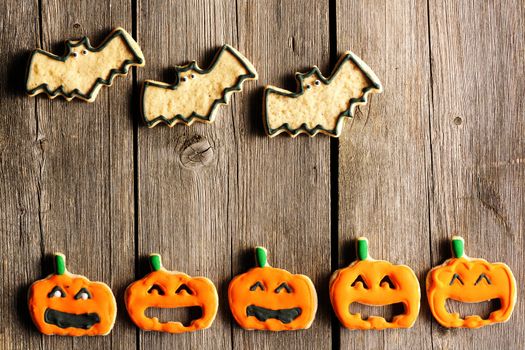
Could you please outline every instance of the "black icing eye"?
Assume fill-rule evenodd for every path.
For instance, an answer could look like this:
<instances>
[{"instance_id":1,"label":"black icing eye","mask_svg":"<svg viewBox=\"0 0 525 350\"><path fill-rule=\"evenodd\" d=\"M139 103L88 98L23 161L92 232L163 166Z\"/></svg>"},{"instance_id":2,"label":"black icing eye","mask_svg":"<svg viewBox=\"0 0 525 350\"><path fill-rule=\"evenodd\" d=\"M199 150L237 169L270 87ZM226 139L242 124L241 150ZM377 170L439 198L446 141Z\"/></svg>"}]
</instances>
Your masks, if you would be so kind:
<instances>
[{"instance_id":1,"label":"black icing eye","mask_svg":"<svg viewBox=\"0 0 525 350\"><path fill-rule=\"evenodd\" d=\"M452 278L449 284L450 286L453 285L456 280L460 282L462 286L463 284L464 286L464 283L460 277L457 273L455 273Z\"/></svg>"},{"instance_id":2,"label":"black icing eye","mask_svg":"<svg viewBox=\"0 0 525 350\"><path fill-rule=\"evenodd\" d=\"M383 286L385 282L387 286L391 289L395 289L395 285L388 275L385 275L381 281L380 280L379 286Z\"/></svg>"},{"instance_id":3,"label":"black icing eye","mask_svg":"<svg viewBox=\"0 0 525 350\"><path fill-rule=\"evenodd\" d=\"M311 85L310 84L306 84L308 85L305 85L305 87L307 90L311 89Z\"/></svg>"},{"instance_id":4,"label":"black icing eye","mask_svg":"<svg viewBox=\"0 0 525 350\"><path fill-rule=\"evenodd\" d=\"M281 291L281 290L285 289L287 293L291 293L292 292L292 288L285 282L283 282L275 289L275 293L280 293Z\"/></svg>"},{"instance_id":5,"label":"black icing eye","mask_svg":"<svg viewBox=\"0 0 525 350\"><path fill-rule=\"evenodd\" d=\"M183 82L185 82L189 79L186 77L182 77L181 80Z\"/></svg>"},{"instance_id":6,"label":"black icing eye","mask_svg":"<svg viewBox=\"0 0 525 350\"><path fill-rule=\"evenodd\" d=\"M490 285L491 285L491 282L489 278L483 273L481 273L480 276L479 276L474 284L475 285L476 285L482 281L484 278L486 282Z\"/></svg>"},{"instance_id":7,"label":"black icing eye","mask_svg":"<svg viewBox=\"0 0 525 350\"><path fill-rule=\"evenodd\" d=\"M85 55L87 55L88 51L84 49L83 51L82 49L82 54Z\"/></svg>"},{"instance_id":8,"label":"black icing eye","mask_svg":"<svg viewBox=\"0 0 525 350\"><path fill-rule=\"evenodd\" d=\"M353 287L354 287L359 283L361 283L364 289L368 289L368 286L364 279L360 274L354 281L351 285Z\"/></svg>"},{"instance_id":9,"label":"black icing eye","mask_svg":"<svg viewBox=\"0 0 525 350\"><path fill-rule=\"evenodd\" d=\"M81 299L84 300L91 299L91 295L87 289L85 288L81 288L77 294L74 297L75 300Z\"/></svg>"},{"instance_id":10,"label":"black icing eye","mask_svg":"<svg viewBox=\"0 0 525 350\"><path fill-rule=\"evenodd\" d=\"M72 52L71 55L72 56L76 58L78 55L78 53L76 52Z\"/></svg>"},{"instance_id":11,"label":"black icing eye","mask_svg":"<svg viewBox=\"0 0 525 350\"><path fill-rule=\"evenodd\" d=\"M153 284L148 291L149 294L154 293L152 292L156 291L158 295L165 295L165 293L163 289L157 284Z\"/></svg>"},{"instance_id":12,"label":"black icing eye","mask_svg":"<svg viewBox=\"0 0 525 350\"><path fill-rule=\"evenodd\" d=\"M178 294L179 294L184 291L191 295L193 295L193 291L185 284L183 284L179 286L175 293Z\"/></svg>"},{"instance_id":13,"label":"black icing eye","mask_svg":"<svg viewBox=\"0 0 525 350\"><path fill-rule=\"evenodd\" d=\"M320 80L315 80L314 84L317 86L319 86L321 84Z\"/></svg>"},{"instance_id":14,"label":"black icing eye","mask_svg":"<svg viewBox=\"0 0 525 350\"><path fill-rule=\"evenodd\" d=\"M190 76L192 80L193 79L195 78L195 74L191 74Z\"/></svg>"},{"instance_id":15,"label":"black icing eye","mask_svg":"<svg viewBox=\"0 0 525 350\"><path fill-rule=\"evenodd\" d=\"M62 288L58 286L55 286L47 296L49 297L47 298L65 298L66 295Z\"/></svg>"},{"instance_id":16,"label":"black icing eye","mask_svg":"<svg viewBox=\"0 0 525 350\"><path fill-rule=\"evenodd\" d=\"M250 287L250 291L256 291L258 287L261 291L263 291L265 290L264 287L261 282L257 281L255 284Z\"/></svg>"}]
</instances>

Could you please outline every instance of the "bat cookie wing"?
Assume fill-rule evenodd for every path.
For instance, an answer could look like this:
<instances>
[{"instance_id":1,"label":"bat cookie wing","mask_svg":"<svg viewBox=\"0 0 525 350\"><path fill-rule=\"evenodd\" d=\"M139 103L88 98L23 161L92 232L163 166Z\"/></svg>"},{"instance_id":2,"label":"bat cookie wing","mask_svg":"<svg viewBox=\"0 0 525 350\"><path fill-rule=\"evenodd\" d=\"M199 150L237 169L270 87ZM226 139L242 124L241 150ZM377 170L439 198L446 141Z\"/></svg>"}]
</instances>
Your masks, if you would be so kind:
<instances>
[{"instance_id":1,"label":"bat cookie wing","mask_svg":"<svg viewBox=\"0 0 525 350\"><path fill-rule=\"evenodd\" d=\"M93 103L102 86L110 86L116 76L127 74L130 66L144 66L145 60L142 51L131 35L121 28L115 28L100 46L94 48L87 37L76 41L67 41L64 56L58 56L40 49L35 50L30 57L26 77L26 92L31 96L44 93L52 99L58 96L62 96L69 101L76 97Z\"/></svg>"},{"instance_id":2,"label":"bat cookie wing","mask_svg":"<svg viewBox=\"0 0 525 350\"><path fill-rule=\"evenodd\" d=\"M318 133L323 133L333 137L338 137L342 130L344 117L352 117L356 106L367 103L369 94L382 92L383 88L378 78L373 72L361 59L348 50L338 61L330 77L325 78L317 67L304 74L298 72L296 76L298 91L294 92L271 86L266 86L263 97L263 114L265 130L269 137L273 137L281 133L285 132L294 137L303 132L313 137Z\"/></svg>"},{"instance_id":3,"label":"bat cookie wing","mask_svg":"<svg viewBox=\"0 0 525 350\"><path fill-rule=\"evenodd\" d=\"M254 67L244 56L231 46L225 44L215 56L209 68L203 70L194 62L187 65L175 67L176 73L176 80L174 84L169 84L150 80L146 80L143 85L141 106L144 121L150 128L162 122L171 127L179 123L190 125L195 122L213 123L216 108L220 105L228 103L230 97L234 92L241 91L243 82L247 80L255 80L259 77Z\"/></svg>"}]
</instances>

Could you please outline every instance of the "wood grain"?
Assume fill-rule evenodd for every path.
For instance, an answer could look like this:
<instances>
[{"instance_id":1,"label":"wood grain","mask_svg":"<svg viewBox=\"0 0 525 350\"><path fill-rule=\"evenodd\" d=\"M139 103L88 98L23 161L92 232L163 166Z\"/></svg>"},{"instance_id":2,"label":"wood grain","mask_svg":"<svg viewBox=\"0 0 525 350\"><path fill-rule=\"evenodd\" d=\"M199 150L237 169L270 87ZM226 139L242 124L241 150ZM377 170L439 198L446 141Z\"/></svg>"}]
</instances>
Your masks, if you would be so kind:
<instances>
[{"instance_id":1,"label":"wood grain","mask_svg":"<svg viewBox=\"0 0 525 350\"><path fill-rule=\"evenodd\" d=\"M227 301L227 284L231 275L231 235L236 233L235 224L237 196L237 158L234 121L238 117L230 106L220 106L214 123L209 125L196 123L190 127L178 125L172 128L162 125L149 129L141 124L138 130L138 160L139 212L138 245L139 259L158 251L164 258L166 268L185 272L193 276L207 276L217 285L220 299L218 316L210 329L189 334L172 335L155 332L140 332L141 349L175 348L180 349L231 349L231 322ZM185 64L195 59L201 67L208 67L217 49L227 42L236 47L235 1L174 1L153 0L138 2L138 36L146 57L150 59L146 67L138 72L139 83L146 79L168 82L175 82L174 66ZM147 273L147 264L142 258L139 273L140 277ZM206 142L212 148L205 154L199 151ZM243 94L233 96L234 100L247 97ZM188 159L201 159L190 163Z\"/></svg>"},{"instance_id":2,"label":"wood grain","mask_svg":"<svg viewBox=\"0 0 525 350\"><path fill-rule=\"evenodd\" d=\"M38 19L38 8L36 2L23 2L19 7L7 2L0 2L0 61L0 96L1 102L0 121L0 244L2 251L0 270L0 312L2 316L2 325L0 329L0 347L4 349L41 349L41 338L34 328L27 310L27 289L36 277L41 276L41 209L39 202L41 191L43 161L38 119L36 117L35 101L24 97L24 83L23 79L29 48L39 44L39 34L38 21L24 29L19 26L26 18Z\"/></svg>"},{"instance_id":3,"label":"wood grain","mask_svg":"<svg viewBox=\"0 0 525 350\"><path fill-rule=\"evenodd\" d=\"M233 233L233 275L239 274L254 266L253 248L258 244L268 248L270 265L310 276L317 288L320 306L315 321L309 330L276 333L243 331L235 325L233 335L234 348L266 349L287 348L298 348L327 349L331 347L331 333L327 290L330 267L330 142L328 137L309 138L305 137L292 138L282 135L271 140L264 135L261 120L262 86L268 84L295 89L293 74L297 71L304 71L317 64L324 72L329 66L328 1L309 1L302 1L300 6L288 1L239 1L238 14L239 47L254 63L260 75L259 87L249 89L248 96L236 100L235 108L238 190L237 214L232 219L236 224L236 229Z\"/></svg>"},{"instance_id":4,"label":"wood grain","mask_svg":"<svg viewBox=\"0 0 525 350\"><path fill-rule=\"evenodd\" d=\"M504 1L505 4L488 2L449 1L432 3L429 9L433 83L432 130L433 189L431 202L432 262L437 265L450 256L448 240L454 232L465 237L466 252L469 256L485 258L490 261L504 261L511 267L518 282L518 303L509 323L485 327L476 331L462 330L446 330L434 322L432 340L436 348L466 347L490 349L523 347L525 336L522 330L525 320L525 308L522 287L525 274L523 255L525 222L525 106L523 100L525 64L523 60L525 31L524 27L525 7L523 1ZM463 313L470 314L471 308L462 308Z\"/></svg>"},{"instance_id":5,"label":"wood grain","mask_svg":"<svg viewBox=\"0 0 525 350\"><path fill-rule=\"evenodd\" d=\"M135 332L123 312L122 292L134 274L133 191L133 127L129 104L132 88L132 78L128 76L115 79L113 87L103 89L93 104L77 101L67 102L63 99L49 100L40 96L36 98L38 131L37 138L41 145L41 162L39 186L42 245L42 253L46 256L56 251L64 252L68 261L68 267L71 272L84 275L93 280L106 282L116 294L119 308L118 318L110 337L80 338L58 337L42 337L43 348L102 348L115 347L128 348L135 343ZM64 39L88 36L93 44L97 45L118 25L131 31L132 25L130 3L124 0L68 2L45 0L41 2L42 32L42 49L62 53ZM50 273L50 260L46 258L45 272ZM34 279L41 278L43 274L37 274Z\"/></svg>"},{"instance_id":6,"label":"wood grain","mask_svg":"<svg viewBox=\"0 0 525 350\"><path fill-rule=\"evenodd\" d=\"M524 59L525 5L518 0L497 3L476 1L421 1L412 0L362 1L143 0L25 1L0 1L0 176L0 245L4 248L0 270L0 304L1 308L0 349L114 348L119 349L260 349L435 348L518 349L524 343L525 299L520 289L524 279L525 145ZM420 317L412 330L359 332L340 329L328 302L328 281L331 271L354 260L354 238L367 235L372 257L412 266L422 283L428 270L450 256L448 240L453 233L465 236L467 255L508 263L517 277L519 302L509 323L476 330L446 330L432 320L423 287ZM271 140L264 135L261 121L262 85L270 84L294 90L293 73L317 65L327 74L339 55L350 49L371 66L383 83L386 92L376 96L347 123L338 142L323 136L290 138L282 135ZM114 86L102 90L94 103L25 97L23 76L30 50L39 47L61 54L64 40L86 35L97 45L116 25L135 32L148 64L137 70L135 87L131 75L115 79ZM259 71L260 81L245 83L243 92L234 95L230 105L220 107L214 124L145 128L138 112L139 86L144 79L174 81L174 66L196 59L203 68L209 64L217 49L227 42L247 56ZM209 277L218 286L220 301L218 318L209 330L181 335L138 331L127 317L122 300L126 285L149 272L145 257L152 252L162 253L166 268ZM253 246L267 246L270 265L312 277L320 297L316 320L308 331L273 333L241 330L232 319L227 302L227 286L232 277L254 266ZM116 326L108 337L73 338L40 336L27 312L26 290L32 282L52 272L50 253L64 251L70 271L108 283L116 294L119 308ZM460 313L489 312L488 306L451 304ZM357 307L356 311L375 312L372 308Z\"/></svg>"},{"instance_id":7,"label":"wood grain","mask_svg":"<svg viewBox=\"0 0 525 350\"><path fill-rule=\"evenodd\" d=\"M370 253L373 258L387 260L396 264L405 264L413 268L421 282L429 267L429 225L428 221L429 151L429 63L426 1L352 1L338 1L336 6L337 22L337 49L339 55L346 50L351 50L369 64L384 85L384 94L374 95L368 105L358 111L355 118L345 126L339 145L339 262L345 266L355 259L355 239L360 236L368 237L370 244ZM421 284L422 306L419 317L413 328L406 330L395 330L360 332L341 329L341 349L356 348L431 348L430 318L424 296L425 286ZM352 312L382 312L358 307ZM393 316L390 309L386 316Z\"/></svg>"}]
</instances>

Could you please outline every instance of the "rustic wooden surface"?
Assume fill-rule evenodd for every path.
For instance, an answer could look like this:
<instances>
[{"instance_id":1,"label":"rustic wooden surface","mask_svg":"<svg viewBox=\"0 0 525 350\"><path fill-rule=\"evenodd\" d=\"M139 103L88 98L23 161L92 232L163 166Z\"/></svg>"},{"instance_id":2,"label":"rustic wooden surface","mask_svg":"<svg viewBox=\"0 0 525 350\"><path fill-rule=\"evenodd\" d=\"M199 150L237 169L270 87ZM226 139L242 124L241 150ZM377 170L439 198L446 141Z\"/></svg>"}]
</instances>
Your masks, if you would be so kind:
<instances>
[{"instance_id":1,"label":"rustic wooden surface","mask_svg":"<svg viewBox=\"0 0 525 350\"><path fill-rule=\"evenodd\" d=\"M488 2L466 2L462 4L452 1L441 4L431 2L429 10L432 66L432 98L430 115L432 178L429 195L430 208L431 255L433 264L437 264L447 252L443 242L451 232L463 233L466 240L466 253L472 256L485 256L496 261L505 261L513 270L519 290L517 305L510 324L500 324L471 333L465 330L447 331L433 324L431 337L436 348L452 348L459 338L463 343L489 348L522 348L524 343L525 308L523 288L525 276L524 260L525 204L525 104L523 100L525 63L525 2L517 1L505 1L505 5Z\"/></svg>"},{"instance_id":2,"label":"rustic wooden surface","mask_svg":"<svg viewBox=\"0 0 525 350\"><path fill-rule=\"evenodd\" d=\"M1 307L0 349L94 348L142 349L229 348L345 349L350 348L519 348L524 342L525 306L522 292L510 323L473 330L446 330L432 320L424 294L424 277L429 269L449 257L447 240L454 232L465 237L467 254L510 264L521 290L524 281L525 145L524 59L525 7L523 1L457 1L377 0L361 1L147 0L21 1L0 1L0 104L0 244L2 248L0 303ZM346 124L341 139L264 137L261 120L261 94L264 83L294 89L293 72L317 65L327 74L338 56L350 48L374 69L386 88ZM330 272L354 259L353 240L362 234L370 238L371 256L410 265L419 277L423 294L420 316L413 329L363 333L340 328L330 309L327 292ZM88 35L95 45L117 25L134 33L146 57L146 65L102 90L94 104L24 97L24 70L30 51L36 47L61 53L63 40ZM260 81L245 83L243 93L234 95L230 105L221 107L213 125L144 128L139 119L138 102L140 83L145 79L174 81L173 66L195 59L203 66L209 64L216 50L226 42L240 49L258 69ZM210 330L182 335L140 332L130 322L121 303L126 284L148 272L144 257L151 252L162 253L167 268L210 277L218 286L220 301L218 317ZM315 322L308 331L273 333L242 331L230 317L226 293L229 279L253 265L251 247L265 244L272 265L311 276L318 290L319 308ZM27 286L51 272L50 253L64 251L71 271L108 283L117 295L119 310L115 327L108 337L76 338L41 336L32 324L26 307ZM462 312L488 312L487 306L452 306ZM359 311L378 312L363 306ZM381 310L386 316L397 310Z\"/></svg>"},{"instance_id":3,"label":"rustic wooden surface","mask_svg":"<svg viewBox=\"0 0 525 350\"><path fill-rule=\"evenodd\" d=\"M367 236L370 243L370 253L372 257L410 266L414 269L420 281L424 281L426 273L430 266L430 237L428 217L428 198L429 174L431 166L429 159L429 78L428 31L426 3L418 0L406 1L385 1L354 2L350 5L343 0L337 3L337 43L338 53L350 48L374 69L384 85L384 94L373 96L371 102L357 114L347 127L339 142L339 264L346 265L355 259L353 239L357 236ZM402 332L398 330L386 330L379 335L374 332L353 332L342 328L340 333L341 349L356 348L366 345L373 349L388 348L406 348L410 343L413 348L423 349L432 347L431 318L424 297L422 311L415 326ZM363 308L363 314L378 313L371 308ZM397 310L384 310L385 316L389 316ZM350 21L344 19L350 16L356 20Z\"/></svg>"}]
</instances>

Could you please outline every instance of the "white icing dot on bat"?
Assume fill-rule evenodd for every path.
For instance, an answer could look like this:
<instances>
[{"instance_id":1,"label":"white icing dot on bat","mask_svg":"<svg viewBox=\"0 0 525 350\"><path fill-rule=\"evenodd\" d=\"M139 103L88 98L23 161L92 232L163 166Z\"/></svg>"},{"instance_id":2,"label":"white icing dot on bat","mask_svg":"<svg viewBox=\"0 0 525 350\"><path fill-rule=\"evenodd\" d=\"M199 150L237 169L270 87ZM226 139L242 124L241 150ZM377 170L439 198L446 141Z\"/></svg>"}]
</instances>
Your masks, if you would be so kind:
<instances>
[{"instance_id":1,"label":"white icing dot on bat","mask_svg":"<svg viewBox=\"0 0 525 350\"><path fill-rule=\"evenodd\" d=\"M63 296L62 295L61 291L57 290L53 293L53 297L59 298Z\"/></svg>"},{"instance_id":2,"label":"white icing dot on bat","mask_svg":"<svg viewBox=\"0 0 525 350\"><path fill-rule=\"evenodd\" d=\"M82 300L87 300L89 297L87 293L82 293L81 292L80 297Z\"/></svg>"}]
</instances>

